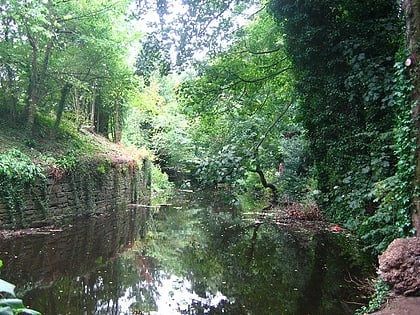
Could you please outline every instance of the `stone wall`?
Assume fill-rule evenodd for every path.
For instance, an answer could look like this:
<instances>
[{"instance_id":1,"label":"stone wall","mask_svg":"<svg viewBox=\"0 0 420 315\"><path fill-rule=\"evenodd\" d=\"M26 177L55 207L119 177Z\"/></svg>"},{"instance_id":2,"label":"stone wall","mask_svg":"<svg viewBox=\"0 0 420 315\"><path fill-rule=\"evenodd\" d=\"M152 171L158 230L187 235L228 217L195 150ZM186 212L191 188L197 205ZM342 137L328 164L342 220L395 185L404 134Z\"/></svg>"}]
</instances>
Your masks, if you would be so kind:
<instances>
[{"instance_id":1,"label":"stone wall","mask_svg":"<svg viewBox=\"0 0 420 315\"><path fill-rule=\"evenodd\" d=\"M150 196L150 169L148 160L144 160L139 163L129 159L112 159L104 157L98 157L94 159L80 160L74 170L67 172L54 167L46 171L46 179L39 179L36 185L27 188L18 201L14 201L14 209L7 202L7 196L1 196L0 201L0 229L12 229L66 224L74 218L88 216L96 216L126 209L128 204L147 203Z\"/></svg>"}]
</instances>

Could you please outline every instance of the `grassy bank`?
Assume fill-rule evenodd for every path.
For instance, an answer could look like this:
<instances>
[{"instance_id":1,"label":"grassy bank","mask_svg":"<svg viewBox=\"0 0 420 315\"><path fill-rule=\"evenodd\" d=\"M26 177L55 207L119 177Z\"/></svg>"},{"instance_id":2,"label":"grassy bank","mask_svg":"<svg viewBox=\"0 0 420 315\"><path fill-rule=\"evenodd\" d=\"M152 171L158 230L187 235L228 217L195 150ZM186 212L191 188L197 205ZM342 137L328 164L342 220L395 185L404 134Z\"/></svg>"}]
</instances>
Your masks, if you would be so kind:
<instances>
[{"instance_id":1,"label":"grassy bank","mask_svg":"<svg viewBox=\"0 0 420 315\"><path fill-rule=\"evenodd\" d=\"M52 127L52 122L44 118L38 120L33 131L30 136L23 129L23 125L19 125L0 118L0 154L13 150L19 151L27 156L36 164L42 167L55 165L64 169L69 167L82 157L95 156L101 154L105 154L111 158L122 158L129 157L138 160L148 155L147 151L128 147L110 142L106 137L94 133L86 129L78 128L70 122L63 122L58 130Z\"/></svg>"}]
</instances>

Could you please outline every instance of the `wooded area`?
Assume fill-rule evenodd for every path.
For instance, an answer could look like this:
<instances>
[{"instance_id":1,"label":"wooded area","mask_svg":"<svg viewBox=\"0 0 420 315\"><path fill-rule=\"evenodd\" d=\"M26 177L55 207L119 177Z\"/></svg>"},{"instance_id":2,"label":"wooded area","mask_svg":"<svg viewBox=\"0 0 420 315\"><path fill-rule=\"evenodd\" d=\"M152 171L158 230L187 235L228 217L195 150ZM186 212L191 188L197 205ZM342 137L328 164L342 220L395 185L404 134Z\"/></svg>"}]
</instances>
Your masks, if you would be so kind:
<instances>
[{"instance_id":1,"label":"wooded area","mask_svg":"<svg viewBox=\"0 0 420 315\"><path fill-rule=\"evenodd\" d=\"M153 152L159 165L171 175L184 173L185 184L195 187L223 184L260 199L268 198L272 206L291 201L317 204L327 218L358 234L370 250L381 253L393 239L412 235L420 229L418 188L420 179L419 87L418 78L419 1L370 0L359 2L347 0L281 0L259 1L222 0L156 1L115 1L3 0L0 5L0 119L18 124L31 140L50 135L68 123L105 135L113 141L147 148Z\"/></svg>"}]
</instances>

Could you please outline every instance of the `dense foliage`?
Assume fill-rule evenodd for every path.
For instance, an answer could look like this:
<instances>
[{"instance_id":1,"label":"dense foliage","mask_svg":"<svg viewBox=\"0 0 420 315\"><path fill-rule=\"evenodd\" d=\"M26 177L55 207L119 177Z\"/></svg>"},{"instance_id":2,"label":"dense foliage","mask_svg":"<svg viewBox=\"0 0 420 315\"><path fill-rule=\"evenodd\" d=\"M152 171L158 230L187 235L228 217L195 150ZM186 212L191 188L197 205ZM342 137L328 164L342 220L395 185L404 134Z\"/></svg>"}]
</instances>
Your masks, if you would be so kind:
<instances>
[{"instance_id":1,"label":"dense foliage","mask_svg":"<svg viewBox=\"0 0 420 315\"><path fill-rule=\"evenodd\" d=\"M6 203L11 220L14 228L25 226L26 223L24 217L26 190L33 189L35 186L36 182L45 179L42 168L31 161L31 160L28 156L16 149L12 149L0 155L0 200Z\"/></svg>"},{"instance_id":2,"label":"dense foliage","mask_svg":"<svg viewBox=\"0 0 420 315\"><path fill-rule=\"evenodd\" d=\"M7 120L24 123L30 145L34 131L41 137L47 132L38 126L41 119L52 119L57 129L64 119L130 145L145 146L154 152L157 161L167 172L190 172L192 183L208 185L222 184L251 191L260 199L267 187L272 194L272 203L280 199L304 200L315 197L329 218L359 233L371 249L381 251L393 238L410 234L415 188L412 183L415 170L414 158L416 147L410 101L411 85L409 74L403 63L406 53L404 20L399 2L391 0L370 0L364 3L346 0L204 1L200 0L176 1L59 1L5 0L0 5L0 112ZM133 69L128 63L130 40L135 43L141 37L130 22L137 17L144 33Z\"/></svg>"},{"instance_id":3,"label":"dense foliage","mask_svg":"<svg viewBox=\"0 0 420 315\"><path fill-rule=\"evenodd\" d=\"M270 2L272 11L284 28L286 49L291 61L296 80L295 89L300 101L299 114L300 120L307 131L310 144L310 154L314 161L314 173L318 189L322 192L320 201L331 218L359 231L378 250L382 250L393 238L406 235L409 231L413 188L409 186L413 173L412 160L414 149L410 142L410 106L408 100L410 84L405 77L401 64L403 56L404 34L398 4L393 1L369 1L364 3L340 0L324 1L288 1L274 0ZM397 230L391 225L397 225Z\"/></svg>"},{"instance_id":4,"label":"dense foliage","mask_svg":"<svg viewBox=\"0 0 420 315\"><path fill-rule=\"evenodd\" d=\"M231 36L240 26L248 14L247 9L258 4L259 0L214 0L210 1L204 0L186 0L180 1L158 0L137 0L135 15L142 20L146 20L148 25L148 34L143 39L136 63L137 71L148 83L151 76L157 71L163 76L175 69L179 71L185 70L191 65L195 63L196 59L204 56L211 57L215 55L232 40Z\"/></svg>"},{"instance_id":5,"label":"dense foliage","mask_svg":"<svg viewBox=\"0 0 420 315\"><path fill-rule=\"evenodd\" d=\"M131 72L127 65L127 37L122 33L128 1L111 2L102 0L88 1L55 1L7 0L1 2L0 41L0 112L9 119L20 122L25 121L25 128L29 134L39 130L33 127L39 114L55 116L57 128L63 116L76 122L79 126L86 125L100 133L107 135L112 132L115 140L119 140L120 124L126 91L130 88Z\"/></svg>"},{"instance_id":6,"label":"dense foliage","mask_svg":"<svg viewBox=\"0 0 420 315\"><path fill-rule=\"evenodd\" d=\"M271 207L292 202L313 204L315 200L329 219L357 233L372 253L381 253L394 238L408 236L414 232L412 216L419 188L414 184L420 181L419 152L419 119L415 116L413 94L420 94L412 77L418 75L404 63L408 54L406 36L404 9L398 0L278 0L256 1L230 0L136 0L108 1L2 0L0 7L0 122L12 122L25 131L25 152L34 150L35 142L52 135L58 142L66 138L57 136L65 121L74 124L72 130L86 130L104 135L115 141L148 149L154 153L156 163L173 178L183 172L184 187L213 186L233 187L239 193L249 192L256 199L267 200L269 190ZM76 166L78 153L69 140L61 157L34 161L22 151L2 145L0 149L0 195L7 204L14 227L24 227L24 193L34 188L35 179L43 180L41 163L51 163L57 172ZM155 169L160 187L171 188L166 175ZM135 65L129 65L134 41L137 46ZM269 230L266 244L272 244ZM95 171L105 172L105 164ZM140 23L142 30L133 30Z\"/></svg>"},{"instance_id":7,"label":"dense foliage","mask_svg":"<svg viewBox=\"0 0 420 315\"><path fill-rule=\"evenodd\" d=\"M406 59L404 18L399 2L387 0L360 2L341 0L315 1L288 0L271 0L265 6L235 1L221 2L213 1L195 10L197 1L185 1L180 17L166 1L143 1L142 5L156 3L159 24L150 38L156 42L146 41L137 59L137 71L148 79L153 68L167 74L174 65L166 59L170 54L170 40L181 39L174 48L178 56L193 56L182 50L186 38L190 39L192 51L198 51L204 37L188 30L197 30L208 23L216 30L221 26L224 31L219 38L223 45L213 46L213 36L208 38L209 58L195 63L195 72L178 87L178 94L184 114L190 119L189 133L196 153L189 166L200 183L208 185L224 183L238 187L270 188L275 198L292 198L300 200L315 197L329 218L359 233L369 247L376 252L381 252L392 239L410 234L415 190L413 179L415 168L414 157L416 149L414 123L411 113L410 96L412 90L409 73L402 62ZM223 17L253 11L248 22L233 28L223 24ZM194 13L205 12L203 20L196 19ZM166 53L156 48L166 42ZM279 163L283 165L282 171L276 173ZM186 23L190 26L183 32L182 26ZM168 21L178 21L171 28Z\"/></svg>"},{"instance_id":8,"label":"dense foliage","mask_svg":"<svg viewBox=\"0 0 420 315\"><path fill-rule=\"evenodd\" d=\"M295 198L301 197L306 184L305 177L308 171L305 164L305 145L300 126L296 123L295 114L297 103L293 97L292 88L293 77L288 59L283 48L281 28L265 10L237 33L235 43L231 45L229 50L221 53L210 61L201 64L197 69L197 79L183 82L179 89L179 98L185 112L194 123L194 143L197 149L197 166L196 175L201 182L208 185L225 183L239 187L253 188L252 176L258 179L254 184L270 188L275 198L291 195ZM279 174L278 169L280 163L288 164L283 174Z\"/></svg>"}]
</instances>

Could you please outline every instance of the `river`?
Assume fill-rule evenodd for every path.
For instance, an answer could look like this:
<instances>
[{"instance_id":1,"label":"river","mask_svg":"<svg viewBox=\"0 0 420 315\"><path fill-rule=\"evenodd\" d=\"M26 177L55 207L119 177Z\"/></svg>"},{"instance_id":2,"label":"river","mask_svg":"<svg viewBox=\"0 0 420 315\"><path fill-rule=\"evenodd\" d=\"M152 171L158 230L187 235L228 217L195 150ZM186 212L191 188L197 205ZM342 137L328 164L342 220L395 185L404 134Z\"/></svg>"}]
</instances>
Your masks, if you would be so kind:
<instances>
[{"instance_id":1,"label":"river","mask_svg":"<svg viewBox=\"0 0 420 315\"><path fill-rule=\"evenodd\" d=\"M1 273L1 278L15 284L17 295L30 307L48 315L113 314L117 315L158 314L164 315L181 314L236 314L325 315L350 314L365 301L361 287L361 282L372 270L369 258L360 251L351 237L324 229L309 232L298 228L293 229L270 222L255 224L255 218L231 205L229 196L222 192L191 193L180 191L157 206L137 206L112 215L93 218L83 218L63 228L1 241L0 256L4 263Z\"/></svg>"}]
</instances>

